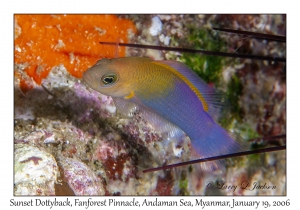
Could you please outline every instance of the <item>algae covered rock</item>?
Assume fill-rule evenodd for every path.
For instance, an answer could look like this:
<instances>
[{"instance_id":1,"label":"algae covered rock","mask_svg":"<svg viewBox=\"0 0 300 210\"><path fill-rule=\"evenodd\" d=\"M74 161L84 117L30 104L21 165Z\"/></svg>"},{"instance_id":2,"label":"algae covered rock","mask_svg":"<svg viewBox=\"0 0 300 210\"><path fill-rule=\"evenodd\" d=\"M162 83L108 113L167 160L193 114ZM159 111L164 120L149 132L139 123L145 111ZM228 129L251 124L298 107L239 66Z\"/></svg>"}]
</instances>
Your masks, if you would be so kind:
<instances>
[{"instance_id":1,"label":"algae covered rock","mask_svg":"<svg viewBox=\"0 0 300 210\"><path fill-rule=\"evenodd\" d=\"M14 195L55 195L55 184L58 172L57 164L55 160L52 155L35 147L21 144L17 144L15 147L15 157L14 168L15 172L14 181Z\"/></svg>"}]
</instances>

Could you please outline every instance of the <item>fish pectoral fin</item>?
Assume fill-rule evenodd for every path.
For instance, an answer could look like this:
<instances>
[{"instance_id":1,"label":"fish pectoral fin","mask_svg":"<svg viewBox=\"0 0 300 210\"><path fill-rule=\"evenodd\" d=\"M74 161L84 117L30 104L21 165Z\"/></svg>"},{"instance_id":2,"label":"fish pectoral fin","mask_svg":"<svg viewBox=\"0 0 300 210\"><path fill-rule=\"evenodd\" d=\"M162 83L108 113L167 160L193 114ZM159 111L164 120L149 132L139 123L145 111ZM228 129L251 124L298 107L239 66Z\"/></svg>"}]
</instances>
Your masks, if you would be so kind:
<instances>
[{"instance_id":1,"label":"fish pectoral fin","mask_svg":"<svg viewBox=\"0 0 300 210\"><path fill-rule=\"evenodd\" d=\"M129 95L128 93L128 95L123 98L125 99L130 99L134 97L135 95L133 91L131 91Z\"/></svg>"},{"instance_id":2,"label":"fish pectoral fin","mask_svg":"<svg viewBox=\"0 0 300 210\"><path fill-rule=\"evenodd\" d=\"M129 99L119 98L113 98L113 100L119 112L126 117L133 117L135 113L138 113L140 117L142 117L145 121L151 125L156 132L161 134L164 139L167 140L167 139L171 141L176 145L180 144L185 137L186 135L181 129L168 121L162 117L160 115L150 108L146 106L136 97L133 97Z\"/></svg>"},{"instance_id":3,"label":"fish pectoral fin","mask_svg":"<svg viewBox=\"0 0 300 210\"><path fill-rule=\"evenodd\" d=\"M179 127L173 124L164 118L158 113L154 110L144 105L137 97L133 97L130 101L138 106L138 110L139 114L145 121L151 125L156 132L161 134L164 140L168 140L172 141L175 145L177 145L181 144L186 135Z\"/></svg>"},{"instance_id":4,"label":"fish pectoral fin","mask_svg":"<svg viewBox=\"0 0 300 210\"><path fill-rule=\"evenodd\" d=\"M121 98L112 97L115 105L117 109L123 116L132 118L139 108L137 104L133 103L128 100Z\"/></svg>"}]
</instances>

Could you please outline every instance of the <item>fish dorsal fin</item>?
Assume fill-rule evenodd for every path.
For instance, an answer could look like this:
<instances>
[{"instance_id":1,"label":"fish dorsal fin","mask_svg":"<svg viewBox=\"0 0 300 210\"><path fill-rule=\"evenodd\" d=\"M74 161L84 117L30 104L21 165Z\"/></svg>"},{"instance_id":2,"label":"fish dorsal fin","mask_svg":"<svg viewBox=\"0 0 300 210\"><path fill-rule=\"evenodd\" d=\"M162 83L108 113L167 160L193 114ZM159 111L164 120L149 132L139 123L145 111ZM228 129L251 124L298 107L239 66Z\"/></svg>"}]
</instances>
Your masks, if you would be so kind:
<instances>
[{"instance_id":1,"label":"fish dorsal fin","mask_svg":"<svg viewBox=\"0 0 300 210\"><path fill-rule=\"evenodd\" d=\"M166 65L172 68L179 73L185 78L200 92L204 99L208 107L207 112L215 121L218 121L221 115L225 113L229 108L229 102L226 98L225 94L221 91L211 87L201 78L192 70L186 65L180 62L176 61L163 60L161 61L154 61L158 63ZM200 99L202 103L203 105L203 101Z\"/></svg>"}]
</instances>

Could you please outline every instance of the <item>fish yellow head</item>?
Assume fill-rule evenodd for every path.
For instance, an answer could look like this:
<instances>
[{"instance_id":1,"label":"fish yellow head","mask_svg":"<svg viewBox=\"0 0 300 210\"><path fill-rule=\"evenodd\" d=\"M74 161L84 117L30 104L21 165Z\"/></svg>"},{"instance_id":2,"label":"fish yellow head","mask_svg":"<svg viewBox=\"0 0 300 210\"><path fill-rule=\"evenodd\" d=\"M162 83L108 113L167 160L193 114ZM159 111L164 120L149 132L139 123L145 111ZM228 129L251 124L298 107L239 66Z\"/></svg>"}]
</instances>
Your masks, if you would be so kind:
<instances>
[{"instance_id":1,"label":"fish yellow head","mask_svg":"<svg viewBox=\"0 0 300 210\"><path fill-rule=\"evenodd\" d=\"M115 59L103 59L99 61L93 66L86 71L83 75L83 80L88 86L97 91L103 94L108 95L114 97L125 97L131 95L135 91L136 87L136 75L134 70L136 66L135 62L130 59L118 58Z\"/></svg>"}]
</instances>

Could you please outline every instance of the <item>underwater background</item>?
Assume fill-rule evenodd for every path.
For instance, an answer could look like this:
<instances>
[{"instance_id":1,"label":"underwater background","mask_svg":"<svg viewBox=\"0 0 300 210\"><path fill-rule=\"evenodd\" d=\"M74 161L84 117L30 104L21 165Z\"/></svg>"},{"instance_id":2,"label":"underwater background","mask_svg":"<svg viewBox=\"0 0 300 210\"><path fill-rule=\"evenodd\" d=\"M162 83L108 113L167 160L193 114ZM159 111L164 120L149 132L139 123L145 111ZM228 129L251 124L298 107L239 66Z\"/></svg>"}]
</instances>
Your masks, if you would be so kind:
<instances>
[{"instance_id":1,"label":"underwater background","mask_svg":"<svg viewBox=\"0 0 300 210\"><path fill-rule=\"evenodd\" d=\"M190 160L189 139L179 148L164 140L146 120L137 116L133 118L125 118L118 114L111 98L87 88L81 81L82 73L102 58L109 58L133 56L145 56L157 60L175 60L185 63L210 85L225 92L230 102L230 111L219 123L225 128L250 141L253 149L285 145L286 123L286 78L285 63L266 61L154 50L107 46L99 44L100 41L125 42L215 51L279 57L286 57L286 43L254 38L212 30L213 27L241 30L285 36L286 32L286 15L151 15L14 15L14 21L14 77L14 191L15 195L286 195L286 151L257 154L224 160L224 169L200 175L193 165L180 167L174 169L144 174L141 170ZM255 183L259 183L263 189L252 189ZM260 139L261 137L283 136L279 138ZM240 186L248 184L251 190ZM229 186L239 186L235 189Z\"/></svg>"}]
</instances>

